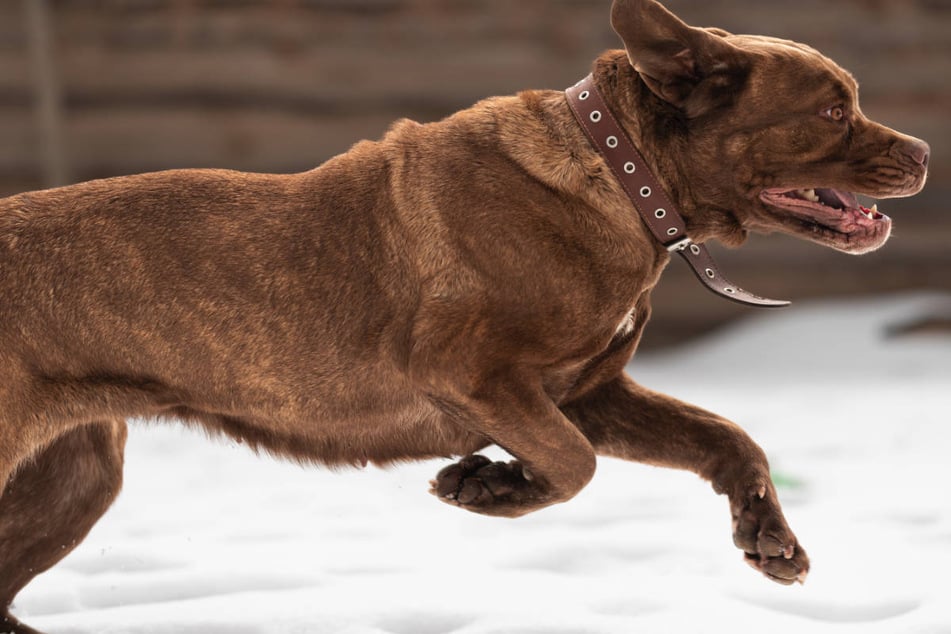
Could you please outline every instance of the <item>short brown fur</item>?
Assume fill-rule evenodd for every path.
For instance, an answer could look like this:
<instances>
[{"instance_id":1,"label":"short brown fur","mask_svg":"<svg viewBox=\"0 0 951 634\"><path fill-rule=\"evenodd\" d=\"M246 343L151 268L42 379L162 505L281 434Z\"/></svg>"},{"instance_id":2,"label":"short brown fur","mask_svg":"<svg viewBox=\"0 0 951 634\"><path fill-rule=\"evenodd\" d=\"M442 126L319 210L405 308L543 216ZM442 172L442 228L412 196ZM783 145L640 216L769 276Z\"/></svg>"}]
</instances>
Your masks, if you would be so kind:
<instances>
[{"instance_id":1,"label":"short brown fur","mask_svg":"<svg viewBox=\"0 0 951 634\"><path fill-rule=\"evenodd\" d=\"M466 455L437 476L432 489L442 500L479 513L512 517L572 498L594 475L596 453L694 471L729 496L737 543L753 566L783 584L804 579L809 561L783 519L764 453L740 428L723 418L637 385L623 372L650 314L649 297L670 257L652 238L574 119L562 92L533 91L487 100L434 124L399 121L379 142L362 142L309 173L267 176L217 170L180 170L95 181L0 199L0 613L8 631L32 632L5 611L22 587L79 543L119 490L127 417L175 417L290 459L335 465ZM928 146L867 120L857 107L853 78L810 48L790 42L688 27L653 1L616 1L611 18L627 50L605 52L592 67L598 87L686 217L690 237L739 245L749 231L783 230L850 252L877 248L888 236L864 231L852 235L787 217L759 198L764 187L840 187L879 197L910 195L924 186ZM517 461L497 464L472 454L492 443L507 449ZM846 104L849 135L819 114L835 103Z\"/></svg>"}]
</instances>

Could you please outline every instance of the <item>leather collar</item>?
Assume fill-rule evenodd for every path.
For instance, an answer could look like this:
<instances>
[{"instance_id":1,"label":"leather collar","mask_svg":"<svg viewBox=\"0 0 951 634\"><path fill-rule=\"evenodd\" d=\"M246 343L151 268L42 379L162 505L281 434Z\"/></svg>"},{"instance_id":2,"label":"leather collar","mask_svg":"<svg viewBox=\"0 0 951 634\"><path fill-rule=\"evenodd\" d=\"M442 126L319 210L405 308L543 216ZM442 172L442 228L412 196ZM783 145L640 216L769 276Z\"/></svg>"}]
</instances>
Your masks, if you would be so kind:
<instances>
[{"instance_id":1,"label":"leather collar","mask_svg":"<svg viewBox=\"0 0 951 634\"><path fill-rule=\"evenodd\" d=\"M591 74L566 91L569 105L588 138L606 161L627 194L633 205L657 241L669 251L679 253L686 261L698 279L709 290L731 301L758 307L781 307L790 305L788 301L763 298L744 290L731 282L723 275L705 246L692 241L687 234L684 219L664 189L653 175L640 153L620 126L596 87Z\"/></svg>"}]
</instances>

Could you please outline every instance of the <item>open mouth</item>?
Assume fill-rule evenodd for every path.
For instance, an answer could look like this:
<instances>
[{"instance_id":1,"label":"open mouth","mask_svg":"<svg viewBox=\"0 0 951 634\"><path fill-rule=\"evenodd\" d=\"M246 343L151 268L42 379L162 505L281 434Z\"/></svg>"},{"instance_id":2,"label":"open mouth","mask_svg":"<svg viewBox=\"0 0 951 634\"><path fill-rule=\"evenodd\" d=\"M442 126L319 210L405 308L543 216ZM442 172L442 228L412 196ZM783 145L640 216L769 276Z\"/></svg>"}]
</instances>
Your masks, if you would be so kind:
<instances>
[{"instance_id":1,"label":"open mouth","mask_svg":"<svg viewBox=\"0 0 951 634\"><path fill-rule=\"evenodd\" d=\"M877 203L870 208L860 205L855 195L849 192L830 188L802 188L798 189L772 188L760 192L760 199L776 214L785 226L812 239L846 251L863 252L876 248L885 242L890 232L891 219L877 209ZM780 215L775 213L777 209L785 213Z\"/></svg>"}]
</instances>

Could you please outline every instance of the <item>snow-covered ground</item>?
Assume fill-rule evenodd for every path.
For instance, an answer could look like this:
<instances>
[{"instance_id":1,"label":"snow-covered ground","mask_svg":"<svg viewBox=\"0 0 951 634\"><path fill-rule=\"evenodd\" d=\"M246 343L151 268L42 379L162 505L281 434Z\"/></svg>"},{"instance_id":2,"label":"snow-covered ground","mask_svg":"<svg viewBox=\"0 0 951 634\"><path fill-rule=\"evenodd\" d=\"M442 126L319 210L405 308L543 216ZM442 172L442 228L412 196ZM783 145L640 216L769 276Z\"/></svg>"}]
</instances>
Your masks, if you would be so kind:
<instances>
[{"instance_id":1,"label":"snow-covered ground","mask_svg":"<svg viewBox=\"0 0 951 634\"><path fill-rule=\"evenodd\" d=\"M812 558L813 570L805 586L780 587L747 568L731 542L728 503L694 475L603 459L593 482L572 502L516 520L485 518L439 503L427 493L428 481L446 461L338 473L256 458L240 446L217 443L173 425L134 425L128 448L125 493L79 549L21 593L15 609L22 619L53 634L262 634L267 633L372 634L576 634L650 632L951 633L951 334L886 335L892 328L924 316L951 315L951 296L916 294L841 303L803 304L781 312L752 312L749 320L712 338L661 356L637 357L629 371L642 382L720 413L740 422L769 453L790 524Z\"/></svg>"}]
</instances>

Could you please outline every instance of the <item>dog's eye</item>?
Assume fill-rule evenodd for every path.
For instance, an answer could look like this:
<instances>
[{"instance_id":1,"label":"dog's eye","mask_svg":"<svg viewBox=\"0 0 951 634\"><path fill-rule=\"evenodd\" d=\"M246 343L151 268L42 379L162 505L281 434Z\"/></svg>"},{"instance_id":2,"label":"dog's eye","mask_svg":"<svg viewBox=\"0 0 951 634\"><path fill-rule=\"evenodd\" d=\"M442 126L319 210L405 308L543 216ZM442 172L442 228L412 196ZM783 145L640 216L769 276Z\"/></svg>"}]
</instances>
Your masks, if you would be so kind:
<instances>
[{"instance_id":1,"label":"dog's eye","mask_svg":"<svg viewBox=\"0 0 951 634\"><path fill-rule=\"evenodd\" d=\"M829 108L823 111L822 115L831 120L836 122L841 121L845 118L844 106L838 105Z\"/></svg>"}]
</instances>

